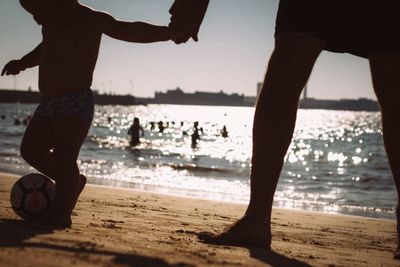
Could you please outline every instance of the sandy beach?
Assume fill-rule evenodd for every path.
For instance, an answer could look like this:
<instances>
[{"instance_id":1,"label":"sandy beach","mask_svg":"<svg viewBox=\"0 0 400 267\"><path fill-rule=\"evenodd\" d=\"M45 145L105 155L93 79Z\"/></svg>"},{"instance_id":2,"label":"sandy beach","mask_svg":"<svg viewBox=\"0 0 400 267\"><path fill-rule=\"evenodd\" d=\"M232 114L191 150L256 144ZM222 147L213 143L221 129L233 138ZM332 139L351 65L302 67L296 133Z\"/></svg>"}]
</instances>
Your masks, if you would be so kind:
<instances>
[{"instance_id":1,"label":"sandy beach","mask_svg":"<svg viewBox=\"0 0 400 267\"><path fill-rule=\"evenodd\" d=\"M9 196L10 188L18 177L7 174L0 174L0 266L183 266L400 266L400 261L394 260L392 254L396 246L395 221L349 216L335 215L278 209L274 209L272 228L273 234L272 251L260 248L246 248L210 245L201 243L196 234L202 231L211 231L218 232L240 217L246 208L242 205L171 196L133 190L90 185L85 188L74 214L72 228L64 230L55 230L23 221L16 216L10 207Z\"/></svg>"}]
</instances>

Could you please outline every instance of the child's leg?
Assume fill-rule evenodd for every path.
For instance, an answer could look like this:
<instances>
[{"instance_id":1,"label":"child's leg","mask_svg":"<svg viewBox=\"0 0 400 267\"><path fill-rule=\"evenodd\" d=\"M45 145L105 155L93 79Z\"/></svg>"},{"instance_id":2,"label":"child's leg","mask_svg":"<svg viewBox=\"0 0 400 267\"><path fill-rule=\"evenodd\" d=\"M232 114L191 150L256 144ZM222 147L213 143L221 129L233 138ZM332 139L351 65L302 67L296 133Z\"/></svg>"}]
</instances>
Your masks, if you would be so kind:
<instances>
[{"instance_id":1,"label":"child's leg","mask_svg":"<svg viewBox=\"0 0 400 267\"><path fill-rule=\"evenodd\" d=\"M77 164L77 160L80 149L87 135L90 126L90 122L82 120L82 118L78 116L69 116L67 117L61 117L54 121L53 127L54 137L54 175L56 182L56 197L52 212L52 215L61 215L70 216L79 195L80 174Z\"/></svg>"},{"instance_id":2,"label":"child's leg","mask_svg":"<svg viewBox=\"0 0 400 267\"><path fill-rule=\"evenodd\" d=\"M53 179L54 175L54 169L53 156L51 151L50 151L53 147L53 137L52 124L50 119L43 117L34 115L30 121L24 134L21 145L20 151L22 157L26 160L28 164L36 169L40 172Z\"/></svg>"},{"instance_id":3,"label":"child's leg","mask_svg":"<svg viewBox=\"0 0 400 267\"><path fill-rule=\"evenodd\" d=\"M30 121L25 132L22 140L20 149L21 155L28 164L43 174L56 181L57 176L54 171L55 170L54 163L54 153L50 150L54 148L54 139L53 124L50 119L45 117L34 115ZM82 191L84 186L86 183L86 176L81 175L79 191Z\"/></svg>"}]
</instances>

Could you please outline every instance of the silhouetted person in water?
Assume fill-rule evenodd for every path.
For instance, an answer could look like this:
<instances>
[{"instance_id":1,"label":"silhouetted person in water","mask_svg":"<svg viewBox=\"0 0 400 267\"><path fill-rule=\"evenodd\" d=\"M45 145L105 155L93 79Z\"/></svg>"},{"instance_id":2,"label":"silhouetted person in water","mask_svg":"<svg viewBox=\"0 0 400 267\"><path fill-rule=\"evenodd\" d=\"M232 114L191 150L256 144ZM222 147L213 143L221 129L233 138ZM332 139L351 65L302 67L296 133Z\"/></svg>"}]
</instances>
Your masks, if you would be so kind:
<instances>
[{"instance_id":1,"label":"silhouetted person in water","mask_svg":"<svg viewBox=\"0 0 400 267\"><path fill-rule=\"evenodd\" d=\"M193 132L191 136L191 145L193 148L197 147L197 143L199 139L200 141L200 136L199 131L200 131L198 127L198 122L196 121L195 123L194 121Z\"/></svg>"},{"instance_id":2,"label":"silhouetted person in water","mask_svg":"<svg viewBox=\"0 0 400 267\"><path fill-rule=\"evenodd\" d=\"M157 26L142 22L127 22L117 20L107 13L94 10L81 4L76 0L20 0L21 5L31 14L36 22L42 26L42 42L32 51L19 60L13 60L6 64L2 71L2 75L15 75L28 68L39 66L39 88L41 95L41 103L37 108L25 132L21 146L21 155L28 163L39 171L56 181L56 195L54 204L46 214L38 219L39 222L60 227L69 227L71 223L71 213L86 182L86 177L80 174L76 161L82 144L88 132L93 116L94 109L93 94L91 87L93 73L98 55L101 37L105 34L113 38L129 42L148 43L179 39L182 34L163 26Z\"/></svg>"},{"instance_id":3,"label":"silhouetted person in water","mask_svg":"<svg viewBox=\"0 0 400 267\"><path fill-rule=\"evenodd\" d=\"M144 131L140 124L139 118L135 117L134 120L133 124L131 126L128 131L128 135L132 136L131 137L130 144L132 146L137 146L140 142L140 137L143 137L144 135Z\"/></svg>"},{"instance_id":4,"label":"silhouetted person in water","mask_svg":"<svg viewBox=\"0 0 400 267\"><path fill-rule=\"evenodd\" d=\"M221 131L221 135L223 138L227 138L228 136L228 132L226 126L224 125Z\"/></svg>"},{"instance_id":5,"label":"silhouetted person in water","mask_svg":"<svg viewBox=\"0 0 400 267\"><path fill-rule=\"evenodd\" d=\"M33 116L29 115L23 120L23 125L27 126L29 123L32 117Z\"/></svg>"},{"instance_id":6,"label":"silhouetted person in water","mask_svg":"<svg viewBox=\"0 0 400 267\"><path fill-rule=\"evenodd\" d=\"M155 128L155 122L151 121L153 122L150 122L150 131L153 131Z\"/></svg>"},{"instance_id":7,"label":"silhouetted person in water","mask_svg":"<svg viewBox=\"0 0 400 267\"><path fill-rule=\"evenodd\" d=\"M156 124L158 125L159 133L163 133L165 128L163 123L164 122L160 121Z\"/></svg>"},{"instance_id":8,"label":"silhouetted person in water","mask_svg":"<svg viewBox=\"0 0 400 267\"><path fill-rule=\"evenodd\" d=\"M16 126L20 126L21 125L21 121L17 118L15 118L14 121L14 125Z\"/></svg>"},{"instance_id":9,"label":"silhouetted person in water","mask_svg":"<svg viewBox=\"0 0 400 267\"><path fill-rule=\"evenodd\" d=\"M353 0L349 1L341 0L330 1L326 0L281 0L276 21L275 48L269 62L262 90L257 103L253 128L253 144L250 203L244 216L221 234L202 233L198 236L205 241L216 244L271 247L271 213L274 195L284 161L284 157L290 144L295 124L299 97L309 77L317 58L323 50L341 53L345 52L369 59L373 85L381 108L383 131L383 139L398 193L400 189L400 125L398 119L400 107L400 5L398 0ZM400 207L397 211L398 238L400 236ZM395 254L396 259L400 257L399 247Z\"/></svg>"}]
</instances>

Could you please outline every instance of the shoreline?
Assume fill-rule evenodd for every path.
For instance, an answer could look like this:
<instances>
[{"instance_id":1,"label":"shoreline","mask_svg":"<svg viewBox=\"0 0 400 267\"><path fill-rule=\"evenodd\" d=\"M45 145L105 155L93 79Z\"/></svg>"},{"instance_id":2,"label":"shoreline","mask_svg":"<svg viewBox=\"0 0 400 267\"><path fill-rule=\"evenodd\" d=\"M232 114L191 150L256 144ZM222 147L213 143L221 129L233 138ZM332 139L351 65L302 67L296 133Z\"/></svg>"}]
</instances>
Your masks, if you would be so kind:
<instances>
[{"instance_id":1,"label":"shoreline","mask_svg":"<svg viewBox=\"0 0 400 267\"><path fill-rule=\"evenodd\" d=\"M244 248L203 244L197 238L196 233L203 231L219 232L239 218L244 212L246 205L184 197L180 197L131 189L97 185L88 185L83 192L74 213L72 228L64 230L54 230L22 221L11 210L9 200L9 190L18 177L14 175L0 173L0 248L0 266L53 266L56 260L58 266L252 266L398 266L400 262L393 259L393 252L397 244L396 225L393 220L371 218L349 215L339 215L274 208L272 219L272 252L262 248Z\"/></svg>"},{"instance_id":2,"label":"shoreline","mask_svg":"<svg viewBox=\"0 0 400 267\"><path fill-rule=\"evenodd\" d=\"M154 194L158 194L173 197L183 198L187 198L195 200L201 200L217 202L225 203L229 204L242 205L247 206L247 202L243 201L239 201L225 200L214 198L210 198L177 193L170 193L165 191L152 189L142 189L134 187L127 187L110 184L92 183L89 180L87 184L88 185L96 187L101 187L120 190L128 190L139 192ZM310 210L298 208L288 208L280 206L273 206L273 209L281 210L294 211L314 213L325 215L333 215L344 216L357 217L369 219L376 219L381 220L396 221L395 213L391 216L387 215L381 216L372 216L360 215L361 212L332 212L327 212L316 210ZM0 171L0 176L5 175L9 175L18 177L22 177L22 175L14 173L9 173ZM386 212L386 214L391 214L393 213ZM383 214L383 211L377 212ZM115 184L119 184L118 180ZM369 213L371 214L377 214L376 213Z\"/></svg>"},{"instance_id":3,"label":"shoreline","mask_svg":"<svg viewBox=\"0 0 400 267\"><path fill-rule=\"evenodd\" d=\"M228 204L238 205L242 206L247 207L247 203L239 201L233 201L213 199L187 195L170 193L154 190L150 190L138 189L131 187L122 187L110 185L98 184L88 182L87 186L102 188L106 188L126 191L142 193L147 194L145 193L160 195L175 198L173 197L192 200L209 201L224 204ZM380 220L392 222L396 222L396 219L393 219L381 217L373 217L350 214L346 214L337 212L324 212L311 210L307 210L292 208L279 207L273 206L273 210L280 210L290 212L292 211L297 212L304 212L314 214L317 216L320 215L324 216L325 215L343 216L343 217L367 219ZM0 172L0 176L5 173Z\"/></svg>"}]
</instances>

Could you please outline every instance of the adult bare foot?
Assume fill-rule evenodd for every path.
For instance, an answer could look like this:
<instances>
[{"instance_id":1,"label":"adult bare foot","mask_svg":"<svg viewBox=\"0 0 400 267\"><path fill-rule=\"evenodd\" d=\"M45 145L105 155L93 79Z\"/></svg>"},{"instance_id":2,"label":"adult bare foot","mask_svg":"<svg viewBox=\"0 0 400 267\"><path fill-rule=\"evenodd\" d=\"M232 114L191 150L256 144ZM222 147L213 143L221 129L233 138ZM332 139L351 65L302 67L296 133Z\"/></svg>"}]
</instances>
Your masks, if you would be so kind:
<instances>
[{"instance_id":1,"label":"adult bare foot","mask_svg":"<svg viewBox=\"0 0 400 267\"><path fill-rule=\"evenodd\" d=\"M271 236L270 227L269 223L263 223L258 220L254 219L245 216L239 220L229 227L226 230L219 234L215 234L210 232L201 232L197 235L200 240L205 243L219 245L239 246L244 247L264 247L270 249L271 241Z\"/></svg>"},{"instance_id":2,"label":"adult bare foot","mask_svg":"<svg viewBox=\"0 0 400 267\"><path fill-rule=\"evenodd\" d=\"M75 208L75 207L79 197L83 190L86 184L87 180L86 176L82 174L80 174L80 178L79 191L77 196L76 197L75 204L74 202L73 209Z\"/></svg>"},{"instance_id":3,"label":"adult bare foot","mask_svg":"<svg viewBox=\"0 0 400 267\"><path fill-rule=\"evenodd\" d=\"M396 209L397 221L397 229L398 241L398 245L394 253L394 259L396 259L400 260L400 202L399 202Z\"/></svg>"},{"instance_id":4,"label":"adult bare foot","mask_svg":"<svg viewBox=\"0 0 400 267\"><path fill-rule=\"evenodd\" d=\"M86 176L82 174L80 174L80 180L79 189L78 198L79 196L83 190L86 184L87 180Z\"/></svg>"}]
</instances>

